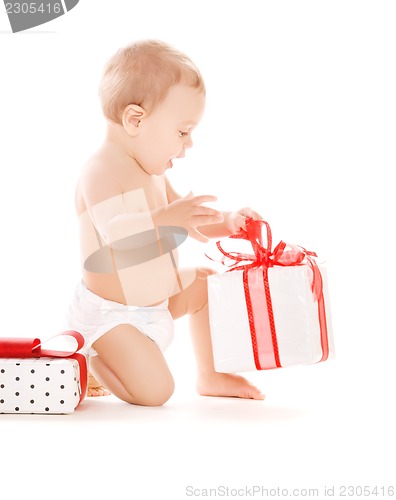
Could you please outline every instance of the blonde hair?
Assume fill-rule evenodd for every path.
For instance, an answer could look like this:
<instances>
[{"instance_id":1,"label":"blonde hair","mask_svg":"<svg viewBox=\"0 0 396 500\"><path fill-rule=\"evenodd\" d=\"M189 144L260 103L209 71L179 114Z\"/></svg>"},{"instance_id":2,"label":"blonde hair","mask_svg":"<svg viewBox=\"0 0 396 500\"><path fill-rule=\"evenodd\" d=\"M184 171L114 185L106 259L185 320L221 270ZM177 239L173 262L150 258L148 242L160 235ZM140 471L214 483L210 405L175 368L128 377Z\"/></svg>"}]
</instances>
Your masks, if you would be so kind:
<instances>
[{"instance_id":1,"label":"blonde hair","mask_svg":"<svg viewBox=\"0 0 396 500\"><path fill-rule=\"evenodd\" d=\"M152 111L166 96L169 90L173 85L184 84L205 92L205 86L201 75L198 69L188 56L165 43L157 40L145 40L136 42L118 50L110 59L105 66L99 89L99 96L104 114L107 119L116 123L121 123L123 110L130 104L136 104L142 107L148 112Z\"/></svg>"}]
</instances>

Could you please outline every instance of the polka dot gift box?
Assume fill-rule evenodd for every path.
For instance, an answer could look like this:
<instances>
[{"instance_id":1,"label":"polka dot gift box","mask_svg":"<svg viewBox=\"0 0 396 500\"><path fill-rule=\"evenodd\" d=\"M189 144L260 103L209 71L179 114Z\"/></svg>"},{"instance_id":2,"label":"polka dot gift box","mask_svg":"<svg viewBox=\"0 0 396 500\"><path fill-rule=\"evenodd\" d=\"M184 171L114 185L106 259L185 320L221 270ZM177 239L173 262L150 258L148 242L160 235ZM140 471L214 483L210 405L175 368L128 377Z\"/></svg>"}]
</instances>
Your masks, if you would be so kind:
<instances>
[{"instance_id":1,"label":"polka dot gift box","mask_svg":"<svg viewBox=\"0 0 396 500\"><path fill-rule=\"evenodd\" d=\"M59 414L72 413L85 397L87 385L87 365L85 356L77 352L84 344L83 338L78 332L68 331L59 334L73 337L77 342L77 350L68 352L41 349L41 343L39 339L14 338L0 338L0 413L22 413Z\"/></svg>"}]
</instances>

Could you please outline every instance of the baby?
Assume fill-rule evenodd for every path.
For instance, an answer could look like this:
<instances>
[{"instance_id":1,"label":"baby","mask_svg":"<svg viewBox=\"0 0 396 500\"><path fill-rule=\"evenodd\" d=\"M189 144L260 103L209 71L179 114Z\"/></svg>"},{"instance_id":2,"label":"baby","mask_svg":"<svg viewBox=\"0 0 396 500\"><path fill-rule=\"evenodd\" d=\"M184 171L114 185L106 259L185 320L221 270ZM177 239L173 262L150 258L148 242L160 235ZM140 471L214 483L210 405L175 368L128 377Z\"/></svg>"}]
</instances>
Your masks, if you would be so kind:
<instances>
[{"instance_id":1,"label":"baby","mask_svg":"<svg viewBox=\"0 0 396 500\"><path fill-rule=\"evenodd\" d=\"M89 395L113 394L128 403L147 406L162 406L174 392L174 381L163 354L173 337L173 320L189 314L192 339L197 365L197 390L200 395L264 399L260 391L240 375L217 373L214 368L208 317L207 276L215 271L204 268L182 270L178 268L177 247L189 236L203 242L239 232L248 216L258 220L261 216L248 207L235 212L220 212L203 204L217 200L214 196L189 194L183 197L175 192L166 176L166 171L173 167L174 158L183 158L187 150L192 147L192 134L203 114L205 103L205 87L200 72L186 55L159 41L150 40L134 43L118 51L107 63L100 85L99 94L107 125L105 141L83 167L76 191L76 209L79 218L83 281L78 286L68 312L68 327L82 333L85 338L85 351L90 360L90 382Z\"/></svg>"}]
</instances>

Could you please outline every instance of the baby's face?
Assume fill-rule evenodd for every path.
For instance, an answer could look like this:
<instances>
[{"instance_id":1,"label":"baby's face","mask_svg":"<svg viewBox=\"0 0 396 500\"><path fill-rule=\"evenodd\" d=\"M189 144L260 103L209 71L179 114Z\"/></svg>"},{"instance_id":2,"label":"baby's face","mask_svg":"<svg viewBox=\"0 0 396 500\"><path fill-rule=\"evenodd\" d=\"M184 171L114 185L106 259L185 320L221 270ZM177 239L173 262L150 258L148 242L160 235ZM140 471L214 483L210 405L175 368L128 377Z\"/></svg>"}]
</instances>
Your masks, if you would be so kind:
<instances>
[{"instance_id":1,"label":"baby's face","mask_svg":"<svg viewBox=\"0 0 396 500\"><path fill-rule=\"evenodd\" d=\"M173 166L173 158L184 158L186 149L192 147L192 141L191 134L200 121L203 114L205 103L205 96L201 91L185 85L178 85L171 88L166 97L147 117L143 118L139 126L140 130L135 141L133 151L135 158L143 170L152 175L160 175Z\"/></svg>"}]
</instances>

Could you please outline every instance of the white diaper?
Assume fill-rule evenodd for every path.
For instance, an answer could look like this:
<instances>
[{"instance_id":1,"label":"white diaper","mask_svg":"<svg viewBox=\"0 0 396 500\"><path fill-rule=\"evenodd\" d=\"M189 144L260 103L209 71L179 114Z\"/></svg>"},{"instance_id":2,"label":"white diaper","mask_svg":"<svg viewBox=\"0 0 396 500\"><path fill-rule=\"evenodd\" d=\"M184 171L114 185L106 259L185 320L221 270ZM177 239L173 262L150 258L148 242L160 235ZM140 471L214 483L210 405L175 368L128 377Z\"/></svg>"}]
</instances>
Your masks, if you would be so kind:
<instances>
[{"instance_id":1,"label":"white diaper","mask_svg":"<svg viewBox=\"0 0 396 500\"><path fill-rule=\"evenodd\" d=\"M154 306L148 307L130 306L104 299L87 289L84 283L80 283L77 287L71 304L68 309L66 316L67 328L77 331L84 336L85 344L81 352L90 356L96 356L97 352L92 348L92 344L111 329L122 324L129 324L133 326L155 342L162 352L168 347L174 337L174 323L168 308L168 300Z\"/></svg>"}]
</instances>

